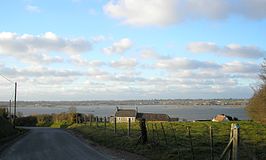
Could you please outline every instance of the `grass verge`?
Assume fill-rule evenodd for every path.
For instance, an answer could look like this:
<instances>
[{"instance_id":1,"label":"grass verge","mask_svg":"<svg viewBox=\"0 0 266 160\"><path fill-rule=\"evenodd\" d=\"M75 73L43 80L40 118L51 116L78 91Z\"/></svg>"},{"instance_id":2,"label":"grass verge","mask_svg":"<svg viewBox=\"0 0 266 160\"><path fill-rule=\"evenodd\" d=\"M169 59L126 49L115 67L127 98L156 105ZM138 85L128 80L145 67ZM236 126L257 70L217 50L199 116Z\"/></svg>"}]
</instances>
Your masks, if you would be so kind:
<instances>
[{"instance_id":1,"label":"grass verge","mask_svg":"<svg viewBox=\"0 0 266 160\"><path fill-rule=\"evenodd\" d=\"M137 144L140 133L138 123L132 123L131 136L127 136L127 124L123 123L117 124L117 133L114 135L114 125L109 123L108 123L106 129L103 123L98 123L98 128L94 122L91 127L89 124L74 124L68 127L70 129L81 134L86 138L91 140L99 144L107 147L126 151L142 155L150 159L155 159L153 160L162 159L168 160L177 159L191 159L192 153L190 140L188 136L187 126L191 127L191 136L194 155L195 159L203 160L206 159L210 159L210 149L209 126L212 126L213 130L213 137L214 155L215 159L218 159L229 141L230 129L231 122L218 123L208 122L167 122L163 123L166 135L165 138L160 123L155 122L147 122L148 138L148 143L144 145L140 144ZM258 159L266 159L266 126L261 124L249 121L240 121L236 123L240 124L240 136L239 155L241 160L246 160L251 159L253 155Z\"/></svg>"},{"instance_id":2,"label":"grass verge","mask_svg":"<svg viewBox=\"0 0 266 160\"><path fill-rule=\"evenodd\" d=\"M21 128L14 128L12 124L6 119L0 116L0 152L4 150L4 148L6 148L9 144L11 142L15 139L21 135L22 135L28 131L28 130Z\"/></svg>"}]
</instances>

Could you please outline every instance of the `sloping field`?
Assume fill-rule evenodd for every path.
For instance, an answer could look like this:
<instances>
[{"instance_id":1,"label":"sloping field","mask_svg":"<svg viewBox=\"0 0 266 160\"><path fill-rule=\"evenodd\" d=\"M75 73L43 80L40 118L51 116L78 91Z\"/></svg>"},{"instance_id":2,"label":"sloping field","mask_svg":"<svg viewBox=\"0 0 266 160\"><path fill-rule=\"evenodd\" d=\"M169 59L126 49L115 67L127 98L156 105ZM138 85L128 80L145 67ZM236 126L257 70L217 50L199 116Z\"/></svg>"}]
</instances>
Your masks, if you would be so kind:
<instances>
[{"instance_id":1,"label":"sloping field","mask_svg":"<svg viewBox=\"0 0 266 160\"><path fill-rule=\"evenodd\" d=\"M169 160L173 159L192 159L193 155L195 160L211 159L211 155L209 127L212 126L213 134L213 153L214 159L218 159L229 142L231 122L220 123L206 122L163 122L165 123L147 122L148 142L146 145L138 144L138 140L140 135L140 129L138 123L132 123L131 128L131 135L127 136L128 124L117 124L117 131L114 135L114 125L108 122L105 128L104 123L92 124L76 124L68 127L80 133L85 137L95 142L108 147L140 154L150 159L165 159ZM238 123L240 127L240 138L238 150L240 159L247 160L251 159L255 157L258 159L266 159L266 126L264 125L249 121L239 121ZM191 138L188 133L188 126L190 128Z\"/></svg>"}]
</instances>

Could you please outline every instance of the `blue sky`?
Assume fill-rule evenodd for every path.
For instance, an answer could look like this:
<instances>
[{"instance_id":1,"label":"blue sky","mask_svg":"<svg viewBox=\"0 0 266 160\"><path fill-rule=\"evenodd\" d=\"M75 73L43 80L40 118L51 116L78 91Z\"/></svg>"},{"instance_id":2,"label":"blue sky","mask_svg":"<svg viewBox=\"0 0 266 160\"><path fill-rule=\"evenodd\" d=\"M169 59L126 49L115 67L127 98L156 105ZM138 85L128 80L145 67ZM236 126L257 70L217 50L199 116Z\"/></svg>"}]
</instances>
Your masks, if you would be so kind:
<instances>
[{"instance_id":1,"label":"blue sky","mask_svg":"<svg viewBox=\"0 0 266 160\"><path fill-rule=\"evenodd\" d=\"M196 0L104 0L60 0L56 1L50 0L13 0L11 1L2 1L0 7L0 74L13 81L17 81L19 85L19 100L60 100L133 99L174 98L250 98L253 93L251 86L257 86L260 64L266 56L265 40L266 34L266 0ZM0 100L9 100L13 95L14 85L0 76Z\"/></svg>"}]
</instances>

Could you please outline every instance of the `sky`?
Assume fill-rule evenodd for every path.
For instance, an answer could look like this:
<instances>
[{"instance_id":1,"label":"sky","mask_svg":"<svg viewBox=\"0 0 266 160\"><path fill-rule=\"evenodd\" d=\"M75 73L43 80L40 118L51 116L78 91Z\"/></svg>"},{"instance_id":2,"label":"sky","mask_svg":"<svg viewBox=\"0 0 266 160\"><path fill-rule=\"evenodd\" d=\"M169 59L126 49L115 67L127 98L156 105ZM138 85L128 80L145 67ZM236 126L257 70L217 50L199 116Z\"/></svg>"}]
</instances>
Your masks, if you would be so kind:
<instances>
[{"instance_id":1,"label":"sky","mask_svg":"<svg viewBox=\"0 0 266 160\"><path fill-rule=\"evenodd\" d=\"M0 101L7 101L14 98L14 82L18 82L18 100L28 100L35 101L45 100L49 101L72 100L114 100L137 99L189 99L200 98L204 99L215 98L250 98L253 94L252 88L258 86L260 65L266 56L266 0L128 0L13 0L1 0L0 6Z\"/></svg>"}]
</instances>

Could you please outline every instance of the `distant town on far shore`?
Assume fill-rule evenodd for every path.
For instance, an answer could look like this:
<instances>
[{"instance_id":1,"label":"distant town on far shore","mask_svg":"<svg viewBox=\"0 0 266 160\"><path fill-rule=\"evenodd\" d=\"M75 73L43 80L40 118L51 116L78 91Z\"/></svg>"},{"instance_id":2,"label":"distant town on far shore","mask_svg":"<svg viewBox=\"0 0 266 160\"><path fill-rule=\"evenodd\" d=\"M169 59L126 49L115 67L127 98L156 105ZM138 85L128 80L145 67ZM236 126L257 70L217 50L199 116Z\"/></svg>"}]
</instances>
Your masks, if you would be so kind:
<instances>
[{"instance_id":1,"label":"distant town on far shore","mask_svg":"<svg viewBox=\"0 0 266 160\"><path fill-rule=\"evenodd\" d=\"M19 101L18 104L19 107L30 106L37 106L35 107L42 106L51 107L60 105L64 105L71 106L69 105L78 106L100 105L220 105L239 106L243 106L247 105L249 100L247 99L152 99L150 100L100 100L80 101ZM9 103L4 101L0 101L0 105L6 105Z\"/></svg>"}]
</instances>

